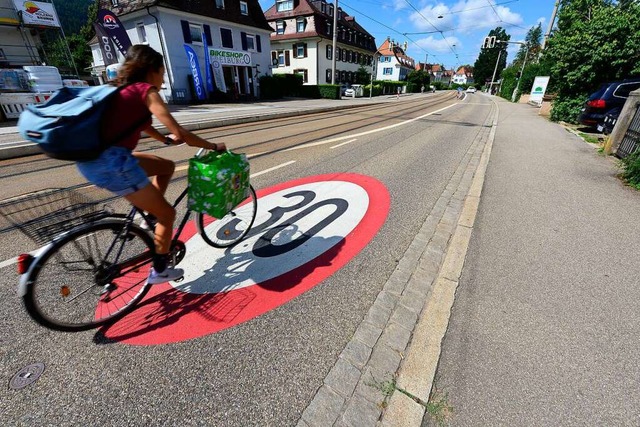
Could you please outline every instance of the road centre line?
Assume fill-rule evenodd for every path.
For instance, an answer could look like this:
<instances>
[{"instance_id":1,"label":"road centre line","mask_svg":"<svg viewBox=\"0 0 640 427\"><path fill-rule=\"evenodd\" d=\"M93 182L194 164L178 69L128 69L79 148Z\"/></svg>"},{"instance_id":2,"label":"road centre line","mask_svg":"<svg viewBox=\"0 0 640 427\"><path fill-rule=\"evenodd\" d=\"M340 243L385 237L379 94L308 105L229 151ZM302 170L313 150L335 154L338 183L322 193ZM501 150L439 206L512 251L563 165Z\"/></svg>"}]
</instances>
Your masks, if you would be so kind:
<instances>
[{"instance_id":1,"label":"road centre line","mask_svg":"<svg viewBox=\"0 0 640 427\"><path fill-rule=\"evenodd\" d=\"M289 151L306 148L342 141L379 132L390 129L400 126L405 125L424 118L429 116L440 112L452 107L460 104L456 103L448 106L420 116L405 121L380 128L355 134L348 135L317 142L309 143L289 148L282 151Z\"/></svg>"},{"instance_id":2,"label":"road centre line","mask_svg":"<svg viewBox=\"0 0 640 427\"><path fill-rule=\"evenodd\" d=\"M250 179L270 172L292 164L296 162L297 161L294 160L281 164L273 167L250 175Z\"/></svg>"},{"instance_id":3,"label":"road centre line","mask_svg":"<svg viewBox=\"0 0 640 427\"><path fill-rule=\"evenodd\" d=\"M357 139L354 139L347 141L334 146L331 146L330 149L334 149L350 143L356 141L357 141Z\"/></svg>"}]
</instances>

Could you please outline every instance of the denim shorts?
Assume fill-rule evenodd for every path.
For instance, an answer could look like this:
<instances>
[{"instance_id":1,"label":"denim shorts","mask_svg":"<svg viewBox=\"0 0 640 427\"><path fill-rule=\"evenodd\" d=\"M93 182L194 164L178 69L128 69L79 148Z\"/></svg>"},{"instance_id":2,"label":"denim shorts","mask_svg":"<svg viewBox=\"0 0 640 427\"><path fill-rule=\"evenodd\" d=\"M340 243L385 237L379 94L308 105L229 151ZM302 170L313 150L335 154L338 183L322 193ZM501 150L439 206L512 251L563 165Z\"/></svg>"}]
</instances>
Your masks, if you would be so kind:
<instances>
[{"instance_id":1,"label":"denim shorts","mask_svg":"<svg viewBox=\"0 0 640 427\"><path fill-rule=\"evenodd\" d=\"M113 146L106 149L98 158L94 160L76 163L79 170L86 179L97 186L108 190L120 196L125 196L137 191L147 186L150 182L145 172L140 165L129 149L122 147Z\"/></svg>"}]
</instances>

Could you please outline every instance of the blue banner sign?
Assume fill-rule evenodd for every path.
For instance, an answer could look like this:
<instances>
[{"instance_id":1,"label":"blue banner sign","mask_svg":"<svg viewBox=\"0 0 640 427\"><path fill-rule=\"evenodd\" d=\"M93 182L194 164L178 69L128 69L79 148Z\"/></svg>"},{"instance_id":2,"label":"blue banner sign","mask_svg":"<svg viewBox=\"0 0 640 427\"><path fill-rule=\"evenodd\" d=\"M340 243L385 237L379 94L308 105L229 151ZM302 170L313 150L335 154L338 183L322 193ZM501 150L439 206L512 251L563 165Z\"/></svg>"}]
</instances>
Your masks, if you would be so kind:
<instances>
[{"instance_id":1,"label":"blue banner sign","mask_svg":"<svg viewBox=\"0 0 640 427\"><path fill-rule=\"evenodd\" d=\"M113 12L105 9L98 10L97 18L98 22L113 41L117 49L124 55L126 55L127 50L132 44L128 35L121 22Z\"/></svg>"},{"instance_id":2,"label":"blue banner sign","mask_svg":"<svg viewBox=\"0 0 640 427\"><path fill-rule=\"evenodd\" d=\"M190 45L184 43L184 46L187 56L189 64L193 77L194 84L197 95L199 100L203 100L206 99L206 95L202 77L197 56L195 52Z\"/></svg>"}]
</instances>

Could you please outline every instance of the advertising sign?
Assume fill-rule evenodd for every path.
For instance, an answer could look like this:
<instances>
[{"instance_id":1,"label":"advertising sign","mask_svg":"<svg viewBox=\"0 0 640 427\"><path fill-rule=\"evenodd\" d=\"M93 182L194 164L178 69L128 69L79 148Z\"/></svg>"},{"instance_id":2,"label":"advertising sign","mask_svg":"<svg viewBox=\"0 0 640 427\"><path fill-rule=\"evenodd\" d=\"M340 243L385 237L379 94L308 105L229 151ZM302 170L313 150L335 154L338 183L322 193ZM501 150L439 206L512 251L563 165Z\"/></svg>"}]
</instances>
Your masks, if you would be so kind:
<instances>
[{"instance_id":1,"label":"advertising sign","mask_svg":"<svg viewBox=\"0 0 640 427\"><path fill-rule=\"evenodd\" d=\"M209 51L211 64L215 61L219 62L221 65L246 66L252 66L252 58L250 54L246 52L234 51L230 50L218 49L211 48Z\"/></svg>"},{"instance_id":2,"label":"advertising sign","mask_svg":"<svg viewBox=\"0 0 640 427\"><path fill-rule=\"evenodd\" d=\"M111 39L109 37L102 26L98 23L94 23L93 25L101 52L102 52L103 61L105 66L116 64L118 61L116 52Z\"/></svg>"},{"instance_id":3,"label":"advertising sign","mask_svg":"<svg viewBox=\"0 0 640 427\"><path fill-rule=\"evenodd\" d=\"M211 68L210 58L208 54L208 47L207 42L205 37L203 41L204 46L205 58L205 70L206 88L209 93L213 93L214 89L213 84L213 79L212 75Z\"/></svg>"},{"instance_id":4,"label":"advertising sign","mask_svg":"<svg viewBox=\"0 0 640 427\"><path fill-rule=\"evenodd\" d=\"M532 87L529 100L537 103L542 104L544 95L550 78L549 76L536 76Z\"/></svg>"},{"instance_id":5,"label":"advertising sign","mask_svg":"<svg viewBox=\"0 0 640 427\"><path fill-rule=\"evenodd\" d=\"M16 9L22 17L22 22L26 25L31 25L53 27L60 27L60 23L55 11L54 4L34 1L13 0Z\"/></svg>"},{"instance_id":6,"label":"advertising sign","mask_svg":"<svg viewBox=\"0 0 640 427\"><path fill-rule=\"evenodd\" d=\"M189 64L189 67L193 76L193 80L198 99L202 100L206 99L206 95L202 77L197 56L195 52L190 45L184 43L184 46Z\"/></svg>"},{"instance_id":7,"label":"advertising sign","mask_svg":"<svg viewBox=\"0 0 640 427\"><path fill-rule=\"evenodd\" d=\"M127 50L132 44L129 37L120 21L115 14L108 10L104 9L99 9L97 15L98 23L103 27L105 31L112 40L114 44L123 55L126 55Z\"/></svg>"}]
</instances>

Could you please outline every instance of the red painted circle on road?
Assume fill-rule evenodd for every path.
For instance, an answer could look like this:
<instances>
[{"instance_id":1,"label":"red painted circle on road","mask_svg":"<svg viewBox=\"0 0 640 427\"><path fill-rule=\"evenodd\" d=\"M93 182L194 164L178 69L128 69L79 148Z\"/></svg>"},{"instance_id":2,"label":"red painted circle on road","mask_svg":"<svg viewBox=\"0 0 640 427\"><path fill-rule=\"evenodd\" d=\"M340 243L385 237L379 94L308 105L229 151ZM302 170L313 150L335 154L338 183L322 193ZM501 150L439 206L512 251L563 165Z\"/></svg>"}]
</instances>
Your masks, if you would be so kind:
<instances>
[{"instance_id":1,"label":"red painted circle on road","mask_svg":"<svg viewBox=\"0 0 640 427\"><path fill-rule=\"evenodd\" d=\"M362 250L372 239L385 222L390 206L390 198L386 187L374 178L362 175L345 173L313 176L284 183L258 191L258 213L252 230L264 230L240 243L229 252L204 245L192 221L186 226L181 238L187 245L187 254L180 266L186 270L184 283L154 285L145 298L134 311L121 320L102 331L107 338L134 345L152 345L183 341L214 333L250 320L284 304L315 286L341 268ZM291 210L267 227L260 227L274 218L274 212L287 210Z\"/></svg>"}]
</instances>

